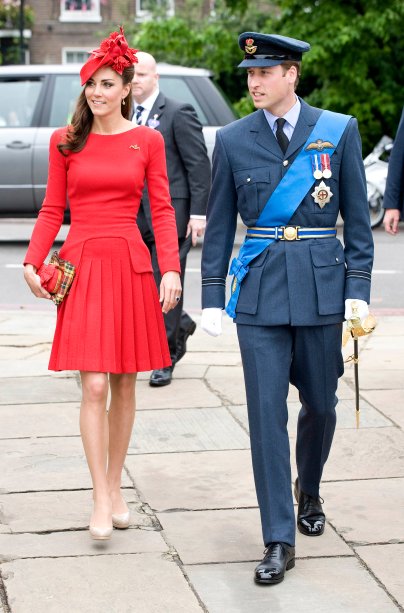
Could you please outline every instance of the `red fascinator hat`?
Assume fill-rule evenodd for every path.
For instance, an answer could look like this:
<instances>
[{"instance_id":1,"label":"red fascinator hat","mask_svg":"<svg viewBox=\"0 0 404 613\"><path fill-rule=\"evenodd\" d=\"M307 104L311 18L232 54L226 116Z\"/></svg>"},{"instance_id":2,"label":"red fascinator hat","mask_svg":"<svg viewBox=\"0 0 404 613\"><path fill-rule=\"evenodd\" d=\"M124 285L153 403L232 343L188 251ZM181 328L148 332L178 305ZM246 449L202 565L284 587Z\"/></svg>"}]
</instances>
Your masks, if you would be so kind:
<instances>
[{"instance_id":1,"label":"red fascinator hat","mask_svg":"<svg viewBox=\"0 0 404 613\"><path fill-rule=\"evenodd\" d=\"M109 66L118 73L122 75L124 69L132 65L138 61L136 56L137 50L130 48L124 35L124 31L122 26L120 26L120 32L112 32L109 36L101 42L100 48L92 51L90 57L80 70L81 85L85 84L97 70L103 66Z\"/></svg>"}]
</instances>

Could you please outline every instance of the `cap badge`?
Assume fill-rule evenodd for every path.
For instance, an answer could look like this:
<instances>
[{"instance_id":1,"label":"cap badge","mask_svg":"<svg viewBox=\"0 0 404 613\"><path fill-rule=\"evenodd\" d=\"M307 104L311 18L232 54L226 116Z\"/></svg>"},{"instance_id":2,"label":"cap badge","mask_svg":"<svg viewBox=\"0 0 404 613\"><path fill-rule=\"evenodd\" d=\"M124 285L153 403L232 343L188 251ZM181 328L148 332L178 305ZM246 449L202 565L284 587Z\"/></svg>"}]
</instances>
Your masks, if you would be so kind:
<instances>
[{"instance_id":1,"label":"cap badge","mask_svg":"<svg viewBox=\"0 0 404 613\"><path fill-rule=\"evenodd\" d=\"M314 202L319 205L322 210L325 204L329 203L331 198L334 195L331 191L330 187L325 184L322 180L319 185L315 187L315 191L310 194L314 198Z\"/></svg>"},{"instance_id":2,"label":"cap badge","mask_svg":"<svg viewBox=\"0 0 404 613\"><path fill-rule=\"evenodd\" d=\"M329 141L324 141L321 139L319 139L314 142L310 143L309 144L306 148L306 150L316 150L321 151L326 148L335 149L335 146Z\"/></svg>"},{"instance_id":3,"label":"cap badge","mask_svg":"<svg viewBox=\"0 0 404 613\"><path fill-rule=\"evenodd\" d=\"M249 54L253 54L257 51L257 47L258 46L254 45L254 39L250 38L247 38L245 42L245 52Z\"/></svg>"}]
</instances>

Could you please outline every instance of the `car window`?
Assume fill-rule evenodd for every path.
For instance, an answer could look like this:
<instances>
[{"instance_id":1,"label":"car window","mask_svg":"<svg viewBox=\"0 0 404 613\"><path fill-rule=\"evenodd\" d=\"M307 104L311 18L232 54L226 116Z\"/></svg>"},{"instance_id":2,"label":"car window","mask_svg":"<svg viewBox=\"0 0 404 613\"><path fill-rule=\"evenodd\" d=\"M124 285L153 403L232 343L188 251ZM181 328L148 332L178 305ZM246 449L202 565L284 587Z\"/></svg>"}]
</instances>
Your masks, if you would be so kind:
<instances>
[{"instance_id":1,"label":"car window","mask_svg":"<svg viewBox=\"0 0 404 613\"><path fill-rule=\"evenodd\" d=\"M159 82L161 91L168 97L170 97L185 103L189 103L194 107L202 125L208 125L208 120L201 106L186 82L180 77L173 77L166 75L160 75Z\"/></svg>"},{"instance_id":2,"label":"car window","mask_svg":"<svg viewBox=\"0 0 404 613\"><path fill-rule=\"evenodd\" d=\"M25 78L23 79L6 79L0 80L0 127L30 127L32 118L34 111L42 85L42 80L38 78L34 79Z\"/></svg>"},{"instance_id":3,"label":"car window","mask_svg":"<svg viewBox=\"0 0 404 613\"><path fill-rule=\"evenodd\" d=\"M57 75L55 78L54 92L50 114L49 125L51 127L57 127L69 124L71 121L72 115L74 111L77 99L82 90L79 75Z\"/></svg>"}]
</instances>

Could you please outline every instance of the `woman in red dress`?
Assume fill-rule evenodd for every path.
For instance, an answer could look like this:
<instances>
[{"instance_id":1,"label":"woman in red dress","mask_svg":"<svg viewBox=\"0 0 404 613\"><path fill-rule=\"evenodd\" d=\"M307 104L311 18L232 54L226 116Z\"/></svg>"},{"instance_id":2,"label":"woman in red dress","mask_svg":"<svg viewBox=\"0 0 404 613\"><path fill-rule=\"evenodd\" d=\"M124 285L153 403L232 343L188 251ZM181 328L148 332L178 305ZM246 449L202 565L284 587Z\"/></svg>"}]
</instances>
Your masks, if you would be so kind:
<instances>
[{"instance_id":1,"label":"woman in red dress","mask_svg":"<svg viewBox=\"0 0 404 613\"><path fill-rule=\"evenodd\" d=\"M162 314L175 307L181 294L177 236L174 212L170 202L163 137L158 132L144 126L135 126L130 120L132 102L131 89L136 51L129 48L122 29L101 43L81 69L82 91L70 126L55 131L50 140L49 173L46 195L34 229L25 259L25 278L31 290L37 297L50 298L50 294L42 287L37 271L47 256L62 223L67 196L70 204L71 226L59 256L76 266L76 275L68 295L58 308L56 328L49 365L50 370L79 370L82 384L80 427L83 444L92 479L94 506L90 522L90 535L97 539L110 538L113 526L126 529L130 522L129 510L121 494L121 474L134 422L136 373L165 367L171 364ZM162 276L159 296L155 285L149 252L141 237L136 220L145 179L149 190L159 263ZM107 396L110 388L111 401L107 412Z\"/></svg>"}]
</instances>

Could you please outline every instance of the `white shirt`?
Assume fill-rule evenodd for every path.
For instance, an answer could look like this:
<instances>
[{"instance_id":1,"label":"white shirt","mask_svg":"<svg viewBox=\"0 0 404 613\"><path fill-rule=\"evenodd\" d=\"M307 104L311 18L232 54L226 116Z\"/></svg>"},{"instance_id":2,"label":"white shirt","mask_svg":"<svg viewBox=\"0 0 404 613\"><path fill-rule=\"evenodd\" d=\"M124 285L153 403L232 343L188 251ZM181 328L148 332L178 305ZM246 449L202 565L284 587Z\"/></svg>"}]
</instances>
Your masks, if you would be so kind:
<instances>
[{"instance_id":1,"label":"white shirt","mask_svg":"<svg viewBox=\"0 0 404 613\"><path fill-rule=\"evenodd\" d=\"M299 117L301 106L300 100L296 96L296 101L292 108L286 113L283 117L286 121L284 125L283 130L290 142ZM279 118L268 111L269 110L264 109L264 113L270 127L275 136L277 128L275 121Z\"/></svg>"},{"instance_id":2,"label":"white shirt","mask_svg":"<svg viewBox=\"0 0 404 613\"><path fill-rule=\"evenodd\" d=\"M142 106L144 109L141 115L141 125L146 125L150 112L159 94L159 89L157 88L152 94L141 103L137 104L134 100L135 105L134 114L132 120L132 122L136 123L136 113L138 106Z\"/></svg>"}]
</instances>

